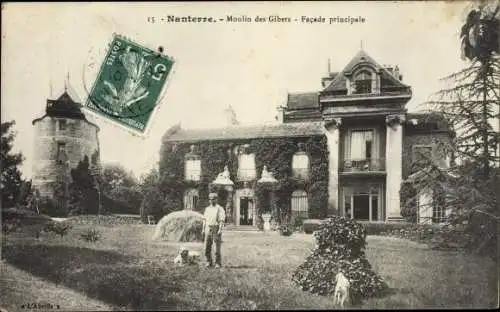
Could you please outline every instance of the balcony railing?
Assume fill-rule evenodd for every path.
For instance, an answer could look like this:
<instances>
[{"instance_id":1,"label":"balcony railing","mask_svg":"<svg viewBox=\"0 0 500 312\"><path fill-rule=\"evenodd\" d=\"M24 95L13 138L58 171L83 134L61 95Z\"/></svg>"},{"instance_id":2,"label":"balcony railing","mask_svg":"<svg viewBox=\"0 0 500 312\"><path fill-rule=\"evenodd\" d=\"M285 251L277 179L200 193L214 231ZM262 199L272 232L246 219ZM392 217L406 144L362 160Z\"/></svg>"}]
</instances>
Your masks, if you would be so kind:
<instances>
[{"instance_id":1,"label":"balcony railing","mask_svg":"<svg viewBox=\"0 0 500 312\"><path fill-rule=\"evenodd\" d=\"M373 158L371 159L347 159L343 161L341 168L341 172L385 172L385 158Z\"/></svg>"}]
</instances>

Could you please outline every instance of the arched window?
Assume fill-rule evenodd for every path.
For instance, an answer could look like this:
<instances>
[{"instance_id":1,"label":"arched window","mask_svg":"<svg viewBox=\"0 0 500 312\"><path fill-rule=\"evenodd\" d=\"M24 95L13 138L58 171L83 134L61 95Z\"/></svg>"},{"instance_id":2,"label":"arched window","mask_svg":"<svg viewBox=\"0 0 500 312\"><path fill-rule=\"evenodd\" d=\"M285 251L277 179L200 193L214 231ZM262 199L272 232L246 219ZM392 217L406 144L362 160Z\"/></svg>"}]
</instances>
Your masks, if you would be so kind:
<instances>
[{"instance_id":1,"label":"arched window","mask_svg":"<svg viewBox=\"0 0 500 312\"><path fill-rule=\"evenodd\" d=\"M195 189L189 189L185 191L184 200L184 209L187 210L196 210L199 196L198 193L199 192Z\"/></svg>"},{"instance_id":2,"label":"arched window","mask_svg":"<svg viewBox=\"0 0 500 312\"><path fill-rule=\"evenodd\" d=\"M372 73L366 70L364 70L355 75L355 93L358 94L362 94L371 93L372 91Z\"/></svg>"},{"instance_id":3,"label":"arched window","mask_svg":"<svg viewBox=\"0 0 500 312\"><path fill-rule=\"evenodd\" d=\"M293 175L295 178L299 178L306 179L309 177L309 159L308 155L304 152L298 152L293 156L292 161L292 165Z\"/></svg>"},{"instance_id":4,"label":"arched window","mask_svg":"<svg viewBox=\"0 0 500 312\"><path fill-rule=\"evenodd\" d=\"M308 196L306 192L302 190L297 190L292 193L291 204L292 215L301 215L304 217L308 217Z\"/></svg>"}]
</instances>

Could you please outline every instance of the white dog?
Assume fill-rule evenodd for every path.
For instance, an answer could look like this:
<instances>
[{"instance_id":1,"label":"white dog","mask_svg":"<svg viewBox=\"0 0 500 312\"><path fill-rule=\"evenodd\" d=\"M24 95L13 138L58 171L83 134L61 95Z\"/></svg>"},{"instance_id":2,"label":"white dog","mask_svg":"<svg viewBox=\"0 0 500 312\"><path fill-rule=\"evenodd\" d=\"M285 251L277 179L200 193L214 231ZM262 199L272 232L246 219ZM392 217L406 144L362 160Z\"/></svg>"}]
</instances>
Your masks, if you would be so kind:
<instances>
[{"instance_id":1,"label":"white dog","mask_svg":"<svg viewBox=\"0 0 500 312\"><path fill-rule=\"evenodd\" d=\"M344 307L344 305L345 301L349 299L349 294L350 282L342 272L339 272L336 276L336 284L334 294L334 303L335 305L339 305L340 307Z\"/></svg>"},{"instance_id":2,"label":"white dog","mask_svg":"<svg viewBox=\"0 0 500 312\"><path fill-rule=\"evenodd\" d=\"M174 263L179 265L180 266L187 265L185 264L192 265L198 264L199 261L201 256L200 252L196 251L190 250L184 247L181 247L178 254L174 259Z\"/></svg>"},{"instance_id":3,"label":"white dog","mask_svg":"<svg viewBox=\"0 0 500 312\"><path fill-rule=\"evenodd\" d=\"M312 234L313 239L314 249L318 249L319 245L319 238L318 240L319 233L318 231L314 231Z\"/></svg>"}]
</instances>

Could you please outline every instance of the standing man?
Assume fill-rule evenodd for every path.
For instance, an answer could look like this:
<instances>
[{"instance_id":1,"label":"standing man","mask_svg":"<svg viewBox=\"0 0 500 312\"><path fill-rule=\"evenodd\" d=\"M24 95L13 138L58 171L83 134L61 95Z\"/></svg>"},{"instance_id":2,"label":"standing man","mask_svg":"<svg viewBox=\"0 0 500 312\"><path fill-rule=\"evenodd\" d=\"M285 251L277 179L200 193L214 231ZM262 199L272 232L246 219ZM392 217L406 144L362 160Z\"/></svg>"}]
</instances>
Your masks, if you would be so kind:
<instances>
[{"instance_id":1,"label":"standing man","mask_svg":"<svg viewBox=\"0 0 500 312\"><path fill-rule=\"evenodd\" d=\"M215 253L216 259L215 263L215 268L221 268L221 234L225 219L225 211L223 207L217 204L217 193L209 193L209 199L210 205L205 208L203 224L202 233L205 237L205 253L207 261L206 267L210 267L213 265L212 256L212 245L215 241L216 248Z\"/></svg>"}]
</instances>

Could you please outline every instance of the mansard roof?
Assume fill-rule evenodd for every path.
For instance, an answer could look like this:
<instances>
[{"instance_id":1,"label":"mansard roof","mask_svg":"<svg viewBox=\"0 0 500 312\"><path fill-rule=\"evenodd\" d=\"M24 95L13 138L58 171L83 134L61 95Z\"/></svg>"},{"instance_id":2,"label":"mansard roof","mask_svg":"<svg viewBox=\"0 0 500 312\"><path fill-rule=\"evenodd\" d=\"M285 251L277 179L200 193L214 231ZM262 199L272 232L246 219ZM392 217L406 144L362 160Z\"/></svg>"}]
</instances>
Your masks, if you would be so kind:
<instances>
[{"instance_id":1,"label":"mansard roof","mask_svg":"<svg viewBox=\"0 0 500 312\"><path fill-rule=\"evenodd\" d=\"M405 130L409 133L418 133L441 132L447 132L453 136L454 132L452 128L449 123L444 116L444 115L438 112L420 112L416 113L407 113L406 117L406 121Z\"/></svg>"},{"instance_id":2,"label":"mansard roof","mask_svg":"<svg viewBox=\"0 0 500 312\"><path fill-rule=\"evenodd\" d=\"M381 81L386 84L385 87L382 83L381 88L387 87L402 88L409 88L409 86L403 83L399 79L399 77L395 77L393 73L386 68L378 64L373 58L368 55L365 51L361 50L345 67L342 72L335 76L335 78L323 90L323 92L329 92L342 91L347 90L346 84L347 76L351 75L356 69L362 66L368 66L372 68L377 72L380 72L381 76Z\"/></svg>"},{"instance_id":3,"label":"mansard roof","mask_svg":"<svg viewBox=\"0 0 500 312\"><path fill-rule=\"evenodd\" d=\"M273 124L247 125L230 126L224 128L208 129L184 129L177 127L176 131L171 131L164 136L163 141L170 142L191 142L207 140L226 140L249 139L257 138L280 137L305 137L323 135L323 122L295 122L297 123Z\"/></svg>"},{"instance_id":4,"label":"mansard roof","mask_svg":"<svg viewBox=\"0 0 500 312\"><path fill-rule=\"evenodd\" d=\"M287 104L288 109L308 109L319 108L319 92L305 92L303 93L288 93Z\"/></svg>"},{"instance_id":5,"label":"mansard roof","mask_svg":"<svg viewBox=\"0 0 500 312\"><path fill-rule=\"evenodd\" d=\"M411 88L400 80L400 75L392 70L380 65L362 49L344 68L341 72L330 72L327 77L322 78L322 83L324 87L321 91L296 93L289 93L287 100L287 110L294 110L315 109L320 108L320 102L323 100L331 101L330 97L351 99L370 98L385 96L390 97L399 97L403 96L406 98L411 96ZM347 85L348 77L352 75L357 69L364 66L369 67L374 71L380 75L380 94L347 95Z\"/></svg>"},{"instance_id":6,"label":"mansard roof","mask_svg":"<svg viewBox=\"0 0 500 312\"><path fill-rule=\"evenodd\" d=\"M80 108L81 104L76 102L68 93L66 90L58 99L54 100L47 100L46 115L54 117L62 117L78 119L85 119L85 115L83 113Z\"/></svg>"}]
</instances>

